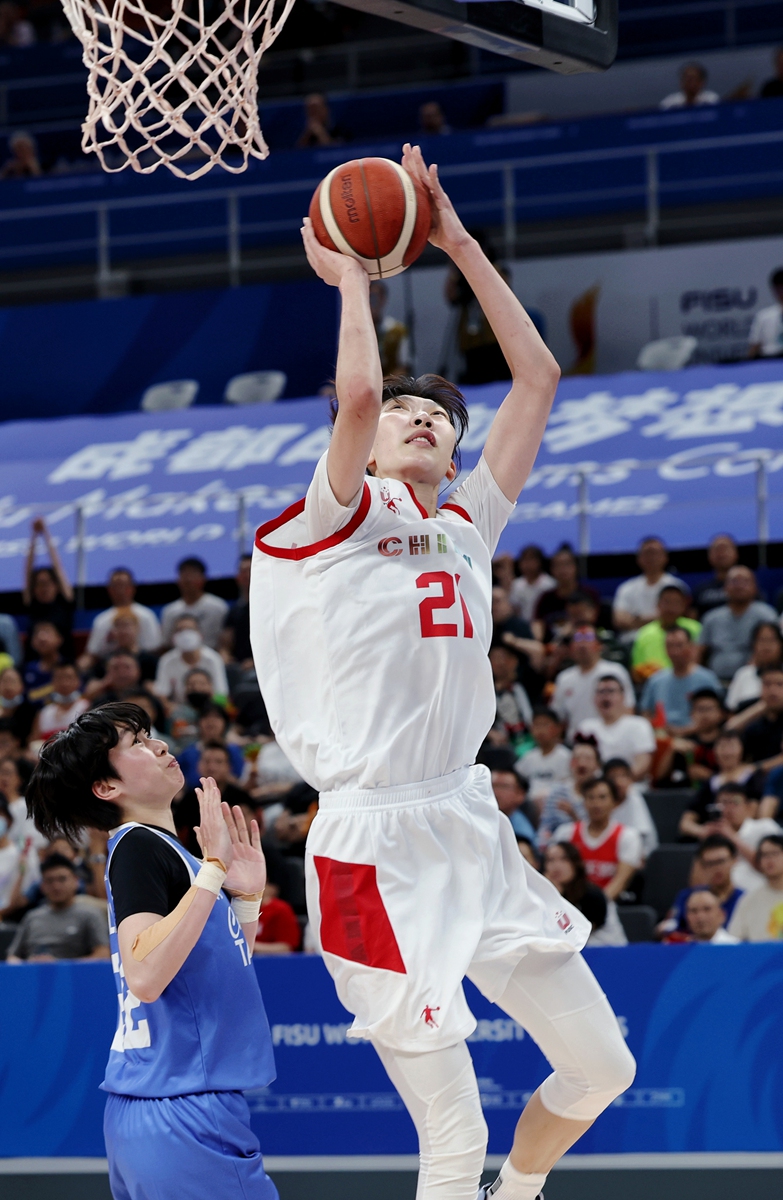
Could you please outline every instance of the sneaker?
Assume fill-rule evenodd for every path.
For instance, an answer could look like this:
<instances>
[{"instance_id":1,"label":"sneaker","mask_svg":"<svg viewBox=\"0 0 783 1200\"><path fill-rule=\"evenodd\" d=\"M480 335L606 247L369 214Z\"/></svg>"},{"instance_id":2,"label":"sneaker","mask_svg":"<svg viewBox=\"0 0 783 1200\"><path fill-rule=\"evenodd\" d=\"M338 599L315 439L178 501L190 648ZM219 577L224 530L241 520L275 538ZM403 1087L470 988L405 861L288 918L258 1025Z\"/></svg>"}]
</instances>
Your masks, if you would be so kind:
<instances>
[{"instance_id":1,"label":"sneaker","mask_svg":"<svg viewBox=\"0 0 783 1200\"><path fill-rule=\"evenodd\" d=\"M477 1200L491 1200L493 1184L480 1187L477 1197ZM535 1200L544 1200L544 1194L542 1191Z\"/></svg>"}]
</instances>

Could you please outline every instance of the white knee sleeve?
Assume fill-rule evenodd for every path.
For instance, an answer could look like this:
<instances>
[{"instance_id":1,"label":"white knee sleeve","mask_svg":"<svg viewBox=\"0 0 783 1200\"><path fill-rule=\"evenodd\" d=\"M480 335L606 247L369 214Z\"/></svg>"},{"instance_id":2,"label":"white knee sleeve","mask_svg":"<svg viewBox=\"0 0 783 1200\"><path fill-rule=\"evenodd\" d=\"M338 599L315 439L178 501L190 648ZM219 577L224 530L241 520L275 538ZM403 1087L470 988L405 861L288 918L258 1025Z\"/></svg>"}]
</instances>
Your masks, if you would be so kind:
<instances>
[{"instance_id":1,"label":"white knee sleeve","mask_svg":"<svg viewBox=\"0 0 783 1200\"><path fill-rule=\"evenodd\" d=\"M616 1018L596 979L579 953L566 958L550 953L531 953L518 964L497 1004L523 1026L536 1042L555 1070L541 1087L541 1102L554 1115L581 1121L592 1121L633 1082L636 1064L625 1043Z\"/></svg>"},{"instance_id":2,"label":"white knee sleeve","mask_svg":"<svg viewBox=\"0 0 783 1200\"><path fill-rule=\"evenodd\" d=\"M377 1044L376 1049L387 1072L408 1109L417 1131L420 1145L420 1169L417 1200L475 1200L484 1163L488 1133L481 1106L473 1065L466 1044L462 1042L448 1048L420 1054L405 1054Z\"/></svg>"},{"instance_id":3,"label":"white knee sleeve","mask_svg":"<svg viewBox=\"0 0 783 1200\"><path fill-rule=\"evenodd\" d=\"M557 1018L554 1022L552 1053L546 1052L555 1070L543 1083L540 1095L543 1105L555 1115L576 1120L595 1120L633 1081L637 1065L626 1045L608 1001L604 999L587 1009Z\"/></svg>"}]
</instances>

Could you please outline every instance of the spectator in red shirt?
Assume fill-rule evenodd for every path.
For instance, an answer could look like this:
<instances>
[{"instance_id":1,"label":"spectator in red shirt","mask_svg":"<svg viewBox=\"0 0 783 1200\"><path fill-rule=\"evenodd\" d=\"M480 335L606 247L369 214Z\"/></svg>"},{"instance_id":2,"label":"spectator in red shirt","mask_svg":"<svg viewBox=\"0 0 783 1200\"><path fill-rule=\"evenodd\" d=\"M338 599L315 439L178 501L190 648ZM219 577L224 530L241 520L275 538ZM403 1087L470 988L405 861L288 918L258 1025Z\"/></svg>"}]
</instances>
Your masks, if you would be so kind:
<instances>
[{"instance_id":1,"label":"spectator in red shirt","mask_svg":"<svg viewBox=\"0 0 783 1200\"><path fill-rule=\"evenodd\" d=\"M294 910L288 903L280 898L278 886L268 881L264 890L254 949L254 955L280 955L292 953L298 950L301 944L302 932Z\"/></svg>"},{"instance_id":2,"label":"spectator in red shirt","mask_svg":"<svg viewBox=\"0 0 783 1200\"><path fill-rule=\"evenodd\" d=\"M614 785L604 775L586 782L583 789L584 806L587 813L586 819L562 825L554 834L554 842L571 842L576 846L585 863L587 878L603 890L607 900L614 901L626 887L642 862L642 846L638 830L620 824L613 816L619 798Z\"/></svg>"}]
</instances>

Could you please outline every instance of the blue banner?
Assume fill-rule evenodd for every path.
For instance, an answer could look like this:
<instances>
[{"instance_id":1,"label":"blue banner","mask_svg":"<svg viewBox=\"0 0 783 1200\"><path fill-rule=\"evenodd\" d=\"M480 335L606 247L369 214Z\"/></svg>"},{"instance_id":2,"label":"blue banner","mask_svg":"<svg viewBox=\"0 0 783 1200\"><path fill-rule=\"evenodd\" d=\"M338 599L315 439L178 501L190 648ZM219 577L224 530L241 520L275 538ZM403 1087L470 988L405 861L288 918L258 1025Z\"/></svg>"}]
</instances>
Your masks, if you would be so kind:
<instances>
[{"instance_id":1,"label":"blue banner","mask_svg":"<svg viewBox=\"0 0 783 1200\"><path fill-rule=\"evenodd\" d=\"M44 512L73 579L77 554L77 509L84 514L86 583L101 583L116 564L128 565L142 582L171 579L177 559L193 553L204 558L213 577L232 575L240 547L249 548L256 527L305 494L315 463L330 443L327 401L313 399L267 405L198 407L181 411L7 423L0 442L0 591L19 588L31 517ZM759 461L764 463L768 523L774 539L783 525L783 360L660 373L630 373L601 377L572 377L562 380L537 462L499 546L512 553L531 540L551 550L564 539L578 545L580 527L589 526L590 549L595 552L628 551L649 533L661 534L672 547L703 546L716 531L729 531L741 542L755 542L759 523ZM463 469L470 470L477 461L505 387L497 384L466 389L472 424L462 446Z\"/></svg>"},{"instance_id":2,"label":"blue banner","mask_svg":"<svg viewBox=\"0 0 783 1200\"><path fill-rule=\"evenodd\" d=\"M337 292L314 278L297 282L192 290L118 299L0 308L0 420L137 411L147 388L173 381L188 381L196 406L221 404L229 381L238 375L264 370L283 371L287 377L285 397L314 394L333 373L337 340Z\"/></svg>"},{"instance_id":3,"label":"blue banner","mask_svg":"<svg viewBox=\"0 0 783 1200\"><path fill-rule=\"evenodd\" d=\"M574 1148L580 1153L783 1151L783 1028L778 1011L783 981L783 949L778 945L719 947L637 945L620 950L598 949L586 955L614 1008L639 1067L635 1083L595 1124ZM417 1150L413 1126L370 1045L345 1040L350 1018L340 1004L322 962L314 956L255 961L275 1044L277 1079L271 1087L248 1095L255 1129L267 1155L334 1155L411 1154ZM0 1156L103 1156L102 1095L98 1090L117 1016L109 963L0 966L0 1111ZM505 1153L522 1106L550 1069L526 1032L467 985L468 999L479 1023L470 1043L490 1132L489 1153Z\"/></svg>"}]
</instances>

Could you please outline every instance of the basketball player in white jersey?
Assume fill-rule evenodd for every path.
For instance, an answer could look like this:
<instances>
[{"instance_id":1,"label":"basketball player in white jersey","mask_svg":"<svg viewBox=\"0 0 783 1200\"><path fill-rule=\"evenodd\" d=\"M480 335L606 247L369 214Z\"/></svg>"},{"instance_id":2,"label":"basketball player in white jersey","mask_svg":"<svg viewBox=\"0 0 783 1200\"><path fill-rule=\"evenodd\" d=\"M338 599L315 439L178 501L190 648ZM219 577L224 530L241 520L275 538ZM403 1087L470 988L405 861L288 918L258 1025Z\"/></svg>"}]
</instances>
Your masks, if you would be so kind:
<instances>
[{"instance_id":1,"label":"basketball player in white jersey","mask_svg":"<svg viewBox=\"0 0 783 1200\"><path fill-rule=\"evenodd\" d=\"M494 421L480 463L443 505L438 493L457 476L457 442L468 421L458 390L437 375L384 383L369 301L369 279L357 261L321 247L307 221L302 233L309 261L323 281L340 289L342 308L336 386L338 408L330 448L317 465L306 499L258 530L251 585L251 632L259 680L277 739L297 770L322 793L309 837L306 864L310 918L342 1002L355 1017L350 1036L371 1039L416 1126L420 1142L419 1200L476 1200L488 1137L466 1038L476 1026L461 989L465 975L532 1035L554 1068L521 1115L509 1157L486 1194L497 1200L535 1200L551 1167L634 1078L634 1064L607 1000L580 953L591 927L519 854L509 820L497 810L486 768L472 764L496 712L488 650L491 634L491 557L534 461L558 383L559 369L521 305L460 222L432 167L426 168L419 150L406 146L402 166L422 180L434 203L432 243L445 251L466 278L489 321L511 370L512 386Z\"/></svg>"}]
</instances>

